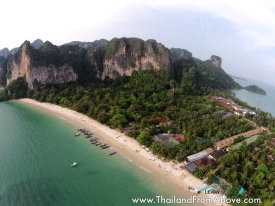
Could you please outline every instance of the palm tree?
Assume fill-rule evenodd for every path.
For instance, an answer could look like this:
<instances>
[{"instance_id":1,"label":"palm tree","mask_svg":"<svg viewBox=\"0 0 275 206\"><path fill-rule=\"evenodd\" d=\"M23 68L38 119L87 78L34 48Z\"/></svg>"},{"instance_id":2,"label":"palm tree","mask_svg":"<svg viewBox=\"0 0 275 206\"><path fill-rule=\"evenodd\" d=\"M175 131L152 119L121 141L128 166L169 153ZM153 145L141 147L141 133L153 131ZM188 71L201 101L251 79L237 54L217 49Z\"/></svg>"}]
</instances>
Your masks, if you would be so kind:
<instances>
[{"instance_id":1,"label":"palm tree","mask_svg":"<svg viewBox=\"0 0 275 206\"><path fill-rule=\"evenodd\" d=\"M236 171L232 171L234 172L231 174L231 177L233 180L237 178L238 174Z\"/></svg>"}]
</instances>

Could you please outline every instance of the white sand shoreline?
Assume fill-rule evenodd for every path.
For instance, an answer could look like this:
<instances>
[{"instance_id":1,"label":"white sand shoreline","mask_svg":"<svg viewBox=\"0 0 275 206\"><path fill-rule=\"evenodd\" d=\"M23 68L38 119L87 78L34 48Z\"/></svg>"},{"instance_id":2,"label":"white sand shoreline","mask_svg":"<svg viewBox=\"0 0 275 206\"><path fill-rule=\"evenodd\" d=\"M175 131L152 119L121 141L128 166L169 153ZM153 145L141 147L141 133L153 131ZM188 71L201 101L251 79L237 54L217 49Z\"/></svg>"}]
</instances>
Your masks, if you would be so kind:
<instances>
[{"instance_id":1,"label":"white sand shoreline","mask_svg":"<svg viewBox=\"0 0 275 206\"><path fill-rule=\"evenodd\" d=\"M20 99L19 101L35 107L49 111L56 115L60 118L68 121L79 127L85 128L91 131L97 137L103 140L130 161L134 162L138 167L142 168L145 172L152 173L158 178L164 181L181 194L186 198L187 194L193 195L195 194L190 193L188 189L189 186L194 188L201 189L205 187L205 184L200 180L195 177L184 170L180 170L179 166L183 164L175 164L172 162L164 162L157 158L150 152L145 151L135 140L127 136L96 121L89 117L75 111L56 105L48 103L41 103L31 99ZM206 194L202 193L197 195L196 194L197 198L215 198L215 195L211 194ZM221 204L216 204L199 204L202 205L219 205ZM168 169L170 172L166 173ZM156 159L153 161L152 159ZM182 196L178 197L181 198Z\"/></svg>"}]
</instances>

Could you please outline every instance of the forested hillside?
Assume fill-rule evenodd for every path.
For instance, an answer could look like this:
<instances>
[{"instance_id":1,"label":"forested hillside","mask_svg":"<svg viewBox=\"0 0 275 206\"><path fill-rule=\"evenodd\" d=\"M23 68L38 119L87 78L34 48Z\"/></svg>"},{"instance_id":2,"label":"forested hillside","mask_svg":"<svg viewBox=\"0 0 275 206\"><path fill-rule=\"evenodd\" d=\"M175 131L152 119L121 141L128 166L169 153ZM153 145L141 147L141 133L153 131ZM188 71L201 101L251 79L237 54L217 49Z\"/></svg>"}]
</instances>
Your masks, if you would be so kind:
<instances>
[{"instance_id":1,"label":"forested hillside","mask_svg":"<svg viewBox=\"0 0 275 206\"><path fill-rule=\"evenodd\" d=\"M246 87L243 87L243 89L245 89L251 92L258 93L259 94L266 95L266 91L262 89L255 85L250 85Z\"/></svg>"},{"instance_id":2,"label":"forested hillside","mask_svg":"<svg viewBox=\"0 0 275 206\"><path fill-rule=\"evenodd\" d=\"M179 84L173 80L173 74L165 70L156 71L152 70L146 70L133 73L131 77L121 77L114 80L110 79L106 79L101 83L95 83L85 87L76 84L50 85L42 90L32 91L28 91L28 97L33 98L39 101L46 101L68 107L92 117L102 123L108 124L115 128L123 128L130 125L134 128L127 134L137 139L143 130L148 132L148 139L138 138L142 143L148 146L152 144L151 139L154 134L161 133L178 133L184 135L184 140L175 148L170 148L163 145L157 145L165 149L158 153L171 159L177 156L181 161L188 155L211 146L214 140L221 139L252 129L252 125L248 121L243 121L238 117L233 115L225 119L217 112L225 109L209 98L210 93L206 96L191 94L185 94L185 83ZM203 91L199 93L205 93L208 91Z\"/></svg>"},{"instance_id":3,"label":"forested hillside","mask_svg":"<svg viewBox=\"0 0 275 206\"><path fill-rule=\"evenodd\" d=\"M241 86L232 79L223 69L216 66L212 64L211 60L204 61L191 57L185 56L173 62L173 67L175 78L175 80L179 83L183 81L188 82L185 84L190 86L188 87L192 87L192 85L199 85L205 88L217 89L222 90L241 89ZM188 90L193 90L193 88L186 88ZM190 82L191 78L193 82Z\"/></svg>"}]
</instances>

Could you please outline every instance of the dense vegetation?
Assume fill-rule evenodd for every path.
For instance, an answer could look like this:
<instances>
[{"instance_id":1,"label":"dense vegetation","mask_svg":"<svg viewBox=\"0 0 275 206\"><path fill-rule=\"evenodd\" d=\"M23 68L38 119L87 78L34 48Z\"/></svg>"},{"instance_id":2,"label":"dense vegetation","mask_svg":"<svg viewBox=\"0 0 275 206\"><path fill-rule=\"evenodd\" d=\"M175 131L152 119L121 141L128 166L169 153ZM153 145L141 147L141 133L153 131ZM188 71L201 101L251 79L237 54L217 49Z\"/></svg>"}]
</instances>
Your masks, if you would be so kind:
<instances>
[{"instance_id":1,"label":"dense vegetation","mask_svg":"<svg viewBox=\"0 0 275 206\"><path fill-rule=\"evenodd\" d=\"M256 141L247 146L245 140L238 149L232 149L226 154L219 159L215 161L219 166L214 170L209 165L196 168L194 175L199 178L207 177L207 183L210 184L215 181L215 175L222 179L221 186L227 197L243 199L247 197L252 198L260 198L262 202L262 205L272 205L271 203L275 196L274 187L275 189L275 165L274 161L275 155L275 133L269 135L265 134L259 136ZM240 195L237 194L242 186L246 192ZM250 204L254 206L259 204ZM244 204L236 204L239 205L246 205Z\"/></svg>"},{"instance_id":2,"label":"dense vegetation","mask_svg":"<svg viewBox=\"0 0 275 206\"><path fill-rule=\"evenodd\" d=\"M255 85L250 85L246 87L243 87L243 89L245 89L251 92L258 93L259 94L266 95L266 91L262 89Z\"/></svg>"},{"instance_id":3,"label":"dense vegetation","mask_svg":"<svg viewBox=\"0 0 275 206\"><path fill-rule=\"evenodd\" d=\"M187 79L191 76L189 75L194 75L201 80L199 80L200 85L204 87L204 88L224 90L239 89L241 89L241 86L235 82L234 81L224 70L215 66L211 61L212 60L202 61L200 60L195 58L189 57L185 57L178 60L176 60L173 64L173 68L176 80L179 84L183 79Z\"/></svg>"},{"instance_id":4,"label":"dense vegetation","mask_svg":"<svg viewBox=\"0 0 275 206\"><path fill-rule=\"evenodd\" d=\"M241 89L241 86L237 83L221 68L216 67L210 60L203 61L196 59L196 62L198 67L202 74L202 78L204 83L204 86L212 88L217 88L221 90L236 89Z\"/></svg>"},{"instance_id":5,"label":"dense vegetation","mask_svg":"<svg viewBox=\"0 0 275 206\"><path fill-rule=\"evenodd\" d=\"M143 57L145 54L146 47L149 45L152 45L153 51L157 56L160 52L157 45L161 43L157 43L155 40L149 39L151 40L143 41L142 39L136 38L114 38L104 47L105 53L105 58L108 59L118 52L118 48L125 47L126 57L127 55L127 61L129 64L128 66L132 66L130 64L133 63L133 60L131 56L131 53L140 55L139 56L139 58ZM166 48L164 49L168 51L168 49Z\"/></svg>"},{"instance_id":6,"label":"dense vegetation","mask_svg":"<svg viewBox=\"0 0 275 206\"><path fill-rule=\"evenodd\" d=\"M219 160L219 164L217 174L228 182L232 183L233 186L244 186L246 193L241 196L243 198L247 195L252 198L260 198L264 204L262 205L272 205L270 200L274 200L275 196L274 187L275 189L275 163L273 158L275 158L275 135L274 133L270 135L263 135L259 136L257 140L250 145L246 145L245 141L239 149L233 150L230 151Z\"/></svg>"},{"instance_id":7,"label":"dense vegetation","mask_svg":"<svg viewBox=\"0 0 275 206\"><path fill-rule=\"evenodd\" d=\"M108 79L100 83L95 83L85 87L77 84L73 84L51 85L41 90L33 91L28 91L28 97L33 98L41 102L45 101L71 108L96 119L102 123L108 124L115 128L122 128L128 126L132 126L133 130L128 132L128 135L137 138L148 146L152 145L152 136L158 133L176 133L184 135L184 140L174 148L157 143L153 144L153 152L171 159L176 157L182 161L186 156L202 150L212 145L213 141L231 136L252 129L251 123L242 120L238 117L233 115L227 118L222 118L222 116L215 112L226 109L211 100L207 95L185 94L185 82L178 84L173 80L172 75L169 71L162 71L146 70L144 71L136 72L130 77L122 77L114 80ZM143 138L139 136L145 130L150 134L150 138L145 134ZM204 91L200 93L205 93L208 91Z\"/></svg>"},{"instance_id":8,"label":"dense vegetation","mask_svg":"<svg viewBox=\"0 0 275 206\"><path fill-rule=\"evenodd\" d=\"M25 75L24 77L20 77L15 80L14 80L7 86L5 88L3 92L0 92L0 101L12 99L16 99L23 98L27 97L28 85L26 81Z\"/></svg>"}]
</instances>

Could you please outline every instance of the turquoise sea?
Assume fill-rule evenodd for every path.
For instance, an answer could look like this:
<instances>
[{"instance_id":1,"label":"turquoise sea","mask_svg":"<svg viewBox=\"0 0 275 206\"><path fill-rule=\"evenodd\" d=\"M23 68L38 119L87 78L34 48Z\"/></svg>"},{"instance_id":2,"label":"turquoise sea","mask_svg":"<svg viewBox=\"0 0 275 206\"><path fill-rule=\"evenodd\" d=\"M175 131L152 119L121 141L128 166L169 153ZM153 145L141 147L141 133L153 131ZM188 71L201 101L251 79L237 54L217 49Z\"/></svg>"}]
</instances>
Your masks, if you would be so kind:
<instances>
[{"instance_id":1,"label":"turquoise sea","mask_svg":"<svg viewBox=\"0 0 275 206\"><path fill-rule=\"evenodd\" d=\"M249 79L244 80L233 78L233 79L243 87L251 85L255 85L265 90L267 94L266 95L262 95L244 90L245 89L239 90L234 90L234 94L235 93L237 98L241 99L242 101L246 102L250 105L269 113L274 117L275 117L275 85L273 85Z\"/></svg>"},{"instance_id":2,"label":"turquoise sea","mask_svg":"<svg viewBox=\"0 0 275 206\"><path fill-rule=\"evenodd\" d=\"M0 206L49 206L54 205L63 206L109 205L114 206L147 205L149 204L132 204L132 198L143 197L153 198L157 195L163 195L166 197L170 197L175 194L173 190L164 184L162 180L158 179L151 173L147 172L135 164L119 154L110 156L111 148L104 150L89 143L89 140L83 137L74 137L77 127L58 117L36 109L16 101L0 102ZM73 167L69 166L75 161L78 162L78 167ZM181 194L187 198L190 194ZM153 204L156 205L167 205L165 204Z\"/></svg>"}]
</instances>

